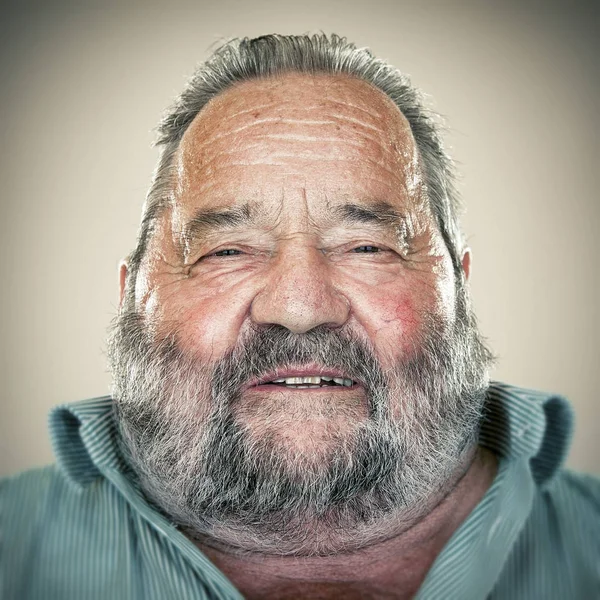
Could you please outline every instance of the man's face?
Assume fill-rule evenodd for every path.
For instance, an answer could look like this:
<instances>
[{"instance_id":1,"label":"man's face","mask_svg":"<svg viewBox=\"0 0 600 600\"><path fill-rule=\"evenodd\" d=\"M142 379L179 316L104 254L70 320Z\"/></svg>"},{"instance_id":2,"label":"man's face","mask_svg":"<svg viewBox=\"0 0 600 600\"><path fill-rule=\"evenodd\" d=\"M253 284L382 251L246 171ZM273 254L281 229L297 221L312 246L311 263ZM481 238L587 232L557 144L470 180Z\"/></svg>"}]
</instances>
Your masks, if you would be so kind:
<instances>
[{"instance_id":1,"label":"man's face","mask_svg":"<svg viewBox=\"0 0 600 600\"><path fill-rule=\"evenodd\" d=\"M457 324L457 294L451 259L428 206L419 159L409 125L392 101L367 83L344 77L288 75L280 78L242 83L214 98L189 127L180 143L174 201L158 222L135 283L135 331L123 335L112 358L117 381L116 392L123 426L131 425L130 445L162 434L163 464L159 468L159 444L149 451L143 471L195 468L194 478L211 477L213 487L230 485L235 473L219 478L208 464L227 437L244 447L237 470L277 474L293 483L305 478L304 492L328 475L350 469L353 452L378 452L374 436L386 436L391 461L407 464L403 477L412 472L412 494L417 497L419 471L407 458L410 448L420 448L422 465L444 459L456 461L474 427L470 405L485 386L483 353L472 333L463 295L461 322ZM140 338L153 357L140 362L132 348ZM285 378L323 375L329 380L274 382ZM445 437L429 420L436 417L449 432ZM434 449L434 440L448 444L453 435L453 448ZM427 476L422 473L422 486L432 485L432 464ZM135 427L126 406L137 405ZM351 385L337 385L331 378L351 379ZM146 381L133 390L134 373ZM463 387L469 363L477 365ZM365 453L363 470L372 468ZM131 455L144 455L141 444ZM152 411L142 419L138 411Z\"/></svg>"},{"instance_id":2,"label":"man's face","mask_svg":"<svg viewBox=\"0 0 600 600\"><path fill-rule=\"evenodd\" d=\"M401 358L409 358L418 344L425 317L432 314L452 324L454 307L454 280L451 259L424 198L421 171L409 125L391 100L364 82L343 78L288 76L282 79L245 83L219 96L193 121L180 146L178 184L173 209L163 219L142 270L136 292L137 306L160 334L178 328L180 347L208 366L219 360L253 326L278 325L302 335L320 325L350 331L370 343L384 370L390 368ZM265 405L279 413L277 422L287 439L300 447L331 429L331 422L320 418L316 407L352 407L353 418L341 417L338 426L351 428L367 415L364 390L358 386L301 390L270 385L244 391L240 406L258 429L264 427ZM208 226L200 221L207 211L247 211L248 223ZM361 222L348 205L369 211L382 208L391 218ZM317 365L306 374L318 375L326 365Z\"/></svg>"}]
</instances>

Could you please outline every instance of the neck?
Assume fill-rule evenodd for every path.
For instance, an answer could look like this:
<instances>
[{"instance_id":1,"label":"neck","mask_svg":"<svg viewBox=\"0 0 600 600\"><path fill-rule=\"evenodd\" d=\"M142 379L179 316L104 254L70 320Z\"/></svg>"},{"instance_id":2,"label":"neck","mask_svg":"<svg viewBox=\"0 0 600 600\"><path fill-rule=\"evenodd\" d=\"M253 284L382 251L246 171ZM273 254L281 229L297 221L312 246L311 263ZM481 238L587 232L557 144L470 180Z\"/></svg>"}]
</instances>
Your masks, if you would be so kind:
<instances>
[{"instance_id":1,"label":"neck","mask_svg":"<svg viewBox=\"0 0 600 600\"><path fill-rule=\"evenodd\" d=\"M382 527L380 523L373 525L373 530L360 537L368 542L362 546L358 544L350 550L319 555L319 551L303 556L290 556L240 550L212 538L194 539L195 543L247 598L332 598L342 596L346 598L382 598L391 597L410 598L417 592L433 562L452 535L474 508L493 482L497 466L495 456L479 447L471 456L469 463L455 475L447 488L430 501L424 514L410 518L400 514Z\"/></svg>"}]
</instances>

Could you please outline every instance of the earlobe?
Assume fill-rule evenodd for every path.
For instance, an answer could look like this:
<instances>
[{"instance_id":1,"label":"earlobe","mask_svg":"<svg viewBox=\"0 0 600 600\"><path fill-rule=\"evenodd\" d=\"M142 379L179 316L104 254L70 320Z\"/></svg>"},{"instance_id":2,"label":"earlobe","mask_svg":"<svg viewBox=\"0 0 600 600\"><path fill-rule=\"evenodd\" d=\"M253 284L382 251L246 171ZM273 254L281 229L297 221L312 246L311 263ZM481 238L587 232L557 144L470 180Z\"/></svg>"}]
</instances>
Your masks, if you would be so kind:
<instances>
[{"instance_id":1,"label":"earlobe","mask_svg":"<svg viewBox=\"0 0 600 600\"><path fill-rule=\"evenodd\" d=\"M470 276L471 266L471 249L467 246L463 251L461 262L463 271L465 276L465 280L468 281Z\"/></svg>"},{"instance_id":2,"label":"earlobe","mask_svg":"<svg viewBox=\"0 0 600 600\"><path fill-rule=\"evenodd\" d=\"M122 259L119 264L119 311L122 308L125 296L126 288L128 269L127 259Z\"/></svg>"}]
</instances>

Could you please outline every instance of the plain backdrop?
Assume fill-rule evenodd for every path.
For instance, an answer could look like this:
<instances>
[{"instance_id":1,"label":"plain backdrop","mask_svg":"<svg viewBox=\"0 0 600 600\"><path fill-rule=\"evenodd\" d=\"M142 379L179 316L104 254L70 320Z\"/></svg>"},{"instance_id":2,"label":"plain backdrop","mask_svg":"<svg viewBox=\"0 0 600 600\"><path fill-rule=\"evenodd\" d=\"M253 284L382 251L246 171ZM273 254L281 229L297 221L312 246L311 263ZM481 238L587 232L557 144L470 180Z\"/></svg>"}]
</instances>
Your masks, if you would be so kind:
<instances>
[{"instance_id":1,"label":"plain backdrop","mask_svg":"<svg viewBox=\"0 0 600 600\"><path fill-rule=\"evenodd\" d=\"M170 2L17 5L3 5L0 29L0 190L1 474L52 461L45 416L52 405L108 393L110 380L105 361L105 331L117 307L117 263L134 245L140 210L156 157L152 128L192 71L224 38L272 33L337 32L407 72L428 95L430 104L448 120L447 144L461 171L460 187L467 209L464 224L474 255L472 290L482 329L500 359L493 377L518 385L565 394L575 407L577 427L568 465L600 474L600 414L599 219L598 100L600 92L597 2L406 2L399 0L207 1Z\"/></svg>"}]
</instances>

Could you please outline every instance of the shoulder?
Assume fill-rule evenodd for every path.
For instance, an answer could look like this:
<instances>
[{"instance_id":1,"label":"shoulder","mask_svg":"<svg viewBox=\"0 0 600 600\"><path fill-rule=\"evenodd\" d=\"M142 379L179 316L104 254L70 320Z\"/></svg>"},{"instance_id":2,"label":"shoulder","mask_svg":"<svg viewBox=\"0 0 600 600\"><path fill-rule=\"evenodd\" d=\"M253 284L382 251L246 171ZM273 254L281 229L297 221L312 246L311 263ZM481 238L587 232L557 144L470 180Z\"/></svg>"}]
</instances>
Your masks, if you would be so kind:
<instances>
[{"instance_id":1,"label":"shoulder","mask_svg":"<svg viewBox=\"0 0 600 600\"><path fill-rule=\"evenodd\" d=\"M588 474L573 471L566 469L562 469L549 487L549 493L580 503L594 510L600 516L600 477Z\"/></svg>"},{"instance_id":2,"label":"shoulder","mask_svg":"<svg viewBox=\"0 0 600 600\"><path fill-rule=\"evenodd\" d=\"M577 473L567 470L559 470L545 485L537 488L529 516L520 532L506 564L493 598L591 598L600 593L600 480L594 476Z\"/></svg>"},{"instance_id":3,"label":"shoulder","mask_svg":"<svg viewBox=\"0 0 600 600\"><path fill-rule=\"evenodd\" d=\"M13 549L24 547L39 538L45 537L56 528L68 526L75 516L83 510L93 509L98 504L95 491L102 484L100 479L97 486L78 487L68 480L60 469L55 464L45 467L32 469L0 480L0 527L6 540Z\"/></svg>"},{"instance_id":4,"label":"shoulder","mask_svg":"<svg viewBox=\"0 0 600 600\"><path fill-rule=\"evenodd\" d=\"M24 539L29 531L38 535L46 533L53 528L75 523L76 514L94 511L107 502L114 502L119 498L105 478L99 477L92 482L85 485L78 485L68 478L56 464L33 469L0 480L0 518L3 534L13 533L16 538Z\"/></svg>"},{"instance_id":5,"label":"shoulder","mask_svg":"<svg viewBox=\"0 0 600 600\"><path fill-rule=\"evenodd\" d=\"M122 545L113 537L127 530L127 510L125 504L103 477L83 487L74 485L55 465L28 471L0 480L0 528L3 546L8 549L0 563L0 597L15 598L38 597L75 598L81 590L82 581L107 576L107 570L90 565L104 565L113 560L123 563L124 555L120 550ZM81 563L81 557L87 557L89 566ZM67 593L72 587L73 594ZM50 583L56 587L51 589Z\"/></svg>"},{"instance_id":6,"label":"shoulder","mask_svg":"<svg viewBox=\"0 0 600 600\"><path fill-rule=\"evenodd\" d=\"M536 499L532 516L537 514L544 515L547 520L552 519L560 532L562 538L567 539L571 538L573 542L581 543L586 537L590 539L588 550L594 549L598 560L600 560L600 478L590 475L564 469L560 471L548 484L541 489Z\"/></svg>"},{"instance_id":7,"label":"shoulder","mask_svg":"<svg viewBox=\"0 0 600 600\"><path fill-rule=\"evenodd\" d=\"M14 517L20 513L29 513L33 510L37 510L50 500L57 499L57 495L65 497L71 496L80 497L88 486L80 486L75 484L66 477L64 472L55 464L34 468L9 476L0 478L0 516L4 517L9 514Z\"/></svg>"},{"instance_id":8,"label":"shoulder","mask_svg":"<svg viewBox=\"0 0 600 600\"><path fill-rule=\"evenodd\" d=\"M61 486L63 482L63 476L54 464L46 467L37 468L22 472L15 475L0 479L0 518L3 522L2 530L6 532L6 524L22 521L32 523L36 514L42 510L51 489L56 485Z\"/></svg>"}]
</instances>

